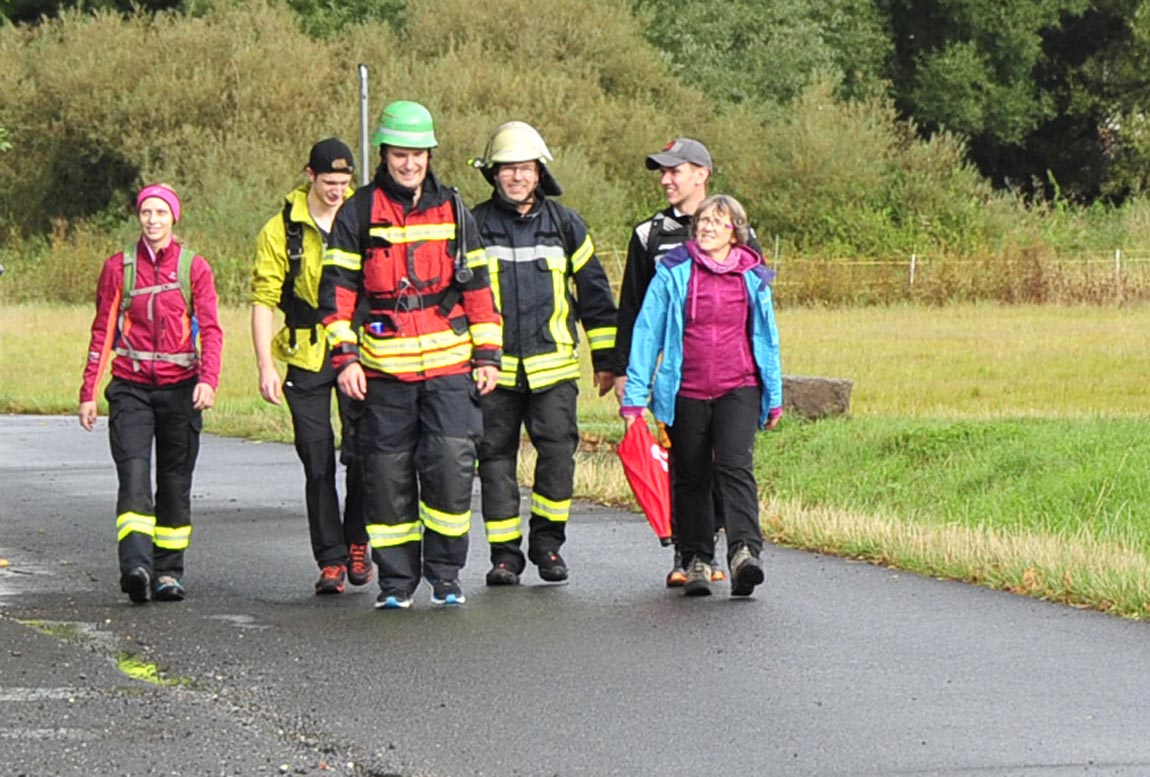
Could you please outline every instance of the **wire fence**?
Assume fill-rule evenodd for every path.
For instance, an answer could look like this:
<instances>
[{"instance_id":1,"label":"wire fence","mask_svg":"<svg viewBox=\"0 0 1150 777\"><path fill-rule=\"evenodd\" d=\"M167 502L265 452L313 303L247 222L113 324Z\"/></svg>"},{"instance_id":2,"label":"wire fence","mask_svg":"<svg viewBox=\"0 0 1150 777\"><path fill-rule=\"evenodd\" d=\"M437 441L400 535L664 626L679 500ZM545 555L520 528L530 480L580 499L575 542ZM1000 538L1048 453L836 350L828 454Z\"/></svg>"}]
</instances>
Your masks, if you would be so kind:
<instances>
[{"instance_id":1,"label":"wire fence","mask_svg":"<svg viewBox=\"0 0 1150 777\"><path fill-rule=\"evenodd\" d=\"M1044 249L1011 251L1000 255L974 258L937 257L913 253L903 257L881 258L820 258L774 253L765 258L777 275L773 284L779 304L876 304L903 301L947 302L954 301L994 300L1004 302L1114 304L1150 301L1150 252L1129 252L1121 249L1057 254ZM609 250L599 253L613 283L619 284L625 263L625 251Z\"/></svg>"}]
</instances>

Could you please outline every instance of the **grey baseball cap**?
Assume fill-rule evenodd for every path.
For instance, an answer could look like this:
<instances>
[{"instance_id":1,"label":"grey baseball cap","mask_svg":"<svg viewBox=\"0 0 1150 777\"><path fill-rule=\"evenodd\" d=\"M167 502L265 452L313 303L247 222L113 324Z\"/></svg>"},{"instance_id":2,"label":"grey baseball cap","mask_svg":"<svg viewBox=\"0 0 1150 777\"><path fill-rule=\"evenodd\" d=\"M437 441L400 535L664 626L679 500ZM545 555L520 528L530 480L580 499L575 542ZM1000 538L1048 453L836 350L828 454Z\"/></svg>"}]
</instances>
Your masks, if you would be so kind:
<instances>
[{"instance_id":1,"label":"grey baseball cap","mask_svg":"<svg viewBox=\"0 0 1150 777\"><path fill-rule=\"evenodd\" d=\"M670 141L660 152L649 155L646 159L646 167L650 170L655 170L666 167L675 167L686 162L713 170L711 155L703 143L693 139L684 137Z\"/></svg>"}]
</instances>

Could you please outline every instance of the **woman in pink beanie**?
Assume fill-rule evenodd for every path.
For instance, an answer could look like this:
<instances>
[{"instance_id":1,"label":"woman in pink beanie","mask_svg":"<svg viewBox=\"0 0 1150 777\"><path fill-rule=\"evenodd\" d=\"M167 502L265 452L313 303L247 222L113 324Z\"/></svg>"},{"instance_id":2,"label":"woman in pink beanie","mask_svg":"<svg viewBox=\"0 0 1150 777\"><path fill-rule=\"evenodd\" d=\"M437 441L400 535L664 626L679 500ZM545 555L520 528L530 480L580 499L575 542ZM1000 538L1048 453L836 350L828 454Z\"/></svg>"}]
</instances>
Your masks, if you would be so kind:
<instances>
[{"instance_id":1,"label":"woman in pink beanie","mask_svg":"<svg viewBox=\"0 0 1150 777\"><path fill-rule=\"evenodd\" d=\"M184 554L191 537L190 491L202 424L202 411L213 406L219 379L223 337L219 323L217 295L212 271L206 260L181 244L172 231L182 212L177 192L163 183L144 187L135 199L141 238L105 261L96 292L96 310L80 395L79 422L89 432L95 427L98 415L96 393L109 363L112 376L105 393L109 409L109 441L119 480L116 521L122 589L134 603L183 600ZM152 491L152 448L156 453L156 487Z\"/></svg>"}]
</instances>

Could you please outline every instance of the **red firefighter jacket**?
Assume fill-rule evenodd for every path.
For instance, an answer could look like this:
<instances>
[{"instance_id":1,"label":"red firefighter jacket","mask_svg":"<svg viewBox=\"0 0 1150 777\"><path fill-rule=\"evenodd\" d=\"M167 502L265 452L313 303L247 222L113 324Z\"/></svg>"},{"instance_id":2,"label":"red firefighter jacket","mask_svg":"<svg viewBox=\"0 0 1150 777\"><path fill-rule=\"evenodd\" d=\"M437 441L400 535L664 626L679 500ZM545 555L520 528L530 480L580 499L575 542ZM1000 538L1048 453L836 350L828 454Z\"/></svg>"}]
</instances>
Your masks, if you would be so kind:
<instances>
[{"instance_id":1,"label":"red firefighter jacket","mask_svg":"<svg viewBox=\"0 0 1150 777\"><path fill-rule=\"evenodd\" d=\"M500 365L502 335L500 314L495 307L489 279L487 259L471 214L429 170L417 204L412 204L411 192L396 185L382 165L372 184L358 189L336 214L325 256L317 306L332 348L332 363L338 370L356 358L367 373L411 381L469 372L473 366Z\"/></svg>"}]
</instances>

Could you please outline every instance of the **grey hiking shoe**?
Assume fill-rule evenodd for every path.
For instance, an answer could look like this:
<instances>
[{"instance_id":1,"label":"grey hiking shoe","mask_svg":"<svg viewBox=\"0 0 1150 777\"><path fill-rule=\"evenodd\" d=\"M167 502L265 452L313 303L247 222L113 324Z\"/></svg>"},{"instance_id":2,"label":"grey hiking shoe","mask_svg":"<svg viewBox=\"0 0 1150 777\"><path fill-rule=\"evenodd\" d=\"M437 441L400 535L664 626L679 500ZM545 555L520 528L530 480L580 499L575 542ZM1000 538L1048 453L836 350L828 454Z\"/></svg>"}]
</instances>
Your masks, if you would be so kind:
<instances>
[{"instance_id":1,"label":"grey hiking shoe","mask_svg":"<svg viewBox=\"0 0 1150 777\"><path fill-rule=\"evenodd\" d=\"M687 570L684 588L684 596L711 596L711 589L712 569L711 565L697 558L692 561Z\"/></svg>"},{"instance_id":2,"label":"grey hiking shoe","mask_svg":"<svg viewBox=\"0 0 1150 777\"><path fill-rule=\"evenodd\" d=\"M748 596L752 594L755 587L764 581L764 575L760 561L745 545L741 545L730 560L730 568L732 584L731 596Z\"/></svg>"}]
</instances>

